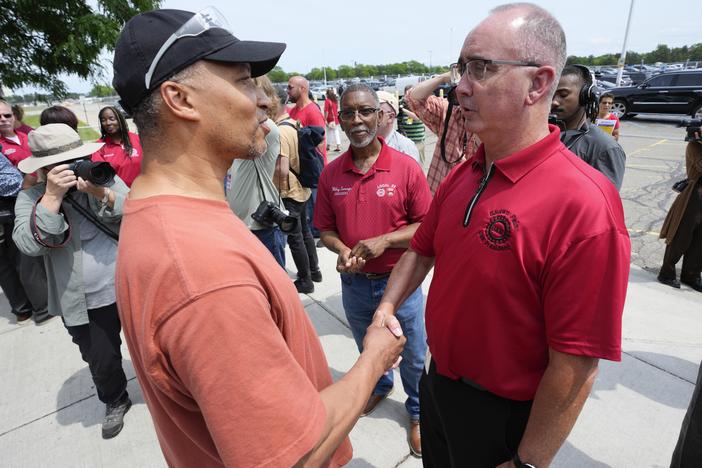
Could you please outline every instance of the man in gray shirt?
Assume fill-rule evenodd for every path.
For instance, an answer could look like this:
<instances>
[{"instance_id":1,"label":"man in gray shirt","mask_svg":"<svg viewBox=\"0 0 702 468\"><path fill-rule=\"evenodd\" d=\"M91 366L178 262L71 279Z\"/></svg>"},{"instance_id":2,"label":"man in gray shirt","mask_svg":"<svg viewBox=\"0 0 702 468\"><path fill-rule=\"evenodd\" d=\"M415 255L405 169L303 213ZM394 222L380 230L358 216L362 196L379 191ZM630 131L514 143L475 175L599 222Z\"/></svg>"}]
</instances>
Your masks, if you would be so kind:
<instances>
[{"instance_id":1,"label":"man in gray shirt","mask_svg":"<svg viewBox=\"0 0 702 468\"><path fill-rule=\"evenodd\" d=\"M597 97L590 73L586 67L578 65L570 65L563 69L552 103L552 114L565 123L566 130L561 134L561 140L567 148L593 167L605 175L619 190L624 176L626 155L614 138L604 132L591 122L598 111Z\"/></svg>"}]
</instances>

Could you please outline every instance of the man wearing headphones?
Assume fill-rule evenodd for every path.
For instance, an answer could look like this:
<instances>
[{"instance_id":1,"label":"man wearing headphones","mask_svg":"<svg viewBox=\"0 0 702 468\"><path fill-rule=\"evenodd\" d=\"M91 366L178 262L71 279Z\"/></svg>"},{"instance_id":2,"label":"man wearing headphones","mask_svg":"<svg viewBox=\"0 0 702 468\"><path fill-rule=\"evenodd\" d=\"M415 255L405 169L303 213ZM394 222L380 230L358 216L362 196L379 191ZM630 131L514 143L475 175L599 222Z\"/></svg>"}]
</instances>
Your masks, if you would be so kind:
<instances>
[{"instance_id":1,"label":"man wearing headphones","mask_svg":"<svg viewBox=\"0 0 702 468\"><path fill-rule=\"evenodd\" d=\"M552 114L566 126L560 138L567 148L593 167L603 173L620 190L624 174L626 155L618 143L593 123L598 113L598 92L588 68L581 65L570 65L563 68L558 86L552 101Z\"/></svg>"}]
</instances>

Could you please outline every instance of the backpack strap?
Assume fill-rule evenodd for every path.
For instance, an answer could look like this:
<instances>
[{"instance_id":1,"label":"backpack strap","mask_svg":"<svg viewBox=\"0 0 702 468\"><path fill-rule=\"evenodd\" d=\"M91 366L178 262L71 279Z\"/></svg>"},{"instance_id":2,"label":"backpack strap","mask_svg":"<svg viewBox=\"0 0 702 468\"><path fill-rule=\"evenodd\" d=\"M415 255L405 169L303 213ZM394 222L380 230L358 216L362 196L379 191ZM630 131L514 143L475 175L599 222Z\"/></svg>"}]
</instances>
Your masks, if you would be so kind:
<instances>
[{"instance_id":1,"label":"backpack strap","mask_svg":"<svg viewBox=\"0 0 702 468\"><path fill-rule=\"evenodd\" d=\"M296 130L296 131L299 130L299 126L289 121L292 119L286 119L277 124L280 125L278 126L283 125L288 126ZM290 166L289 167L289 171L293 173L295 177L299 180L300 177L298 173Z\"/></svg>"}]
</instances>

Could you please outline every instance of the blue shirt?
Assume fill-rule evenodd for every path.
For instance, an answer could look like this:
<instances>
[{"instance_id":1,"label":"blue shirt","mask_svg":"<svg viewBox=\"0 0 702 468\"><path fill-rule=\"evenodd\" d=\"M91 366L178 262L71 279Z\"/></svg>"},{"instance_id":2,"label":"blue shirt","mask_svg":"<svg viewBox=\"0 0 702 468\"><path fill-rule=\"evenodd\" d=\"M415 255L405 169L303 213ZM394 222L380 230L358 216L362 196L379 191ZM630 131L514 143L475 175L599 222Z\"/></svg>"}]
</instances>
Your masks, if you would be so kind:
<instances>
[{"instance_id":1,"label":"blue shirt","mask_svg":"<svg viewBox=\"0 0 702 468\"><path fill-rule=\"evenodd\" d=\"M6 157L0 152L0 197L16 197L21 188L23 176Z\"/></svg>"}]
</instances>

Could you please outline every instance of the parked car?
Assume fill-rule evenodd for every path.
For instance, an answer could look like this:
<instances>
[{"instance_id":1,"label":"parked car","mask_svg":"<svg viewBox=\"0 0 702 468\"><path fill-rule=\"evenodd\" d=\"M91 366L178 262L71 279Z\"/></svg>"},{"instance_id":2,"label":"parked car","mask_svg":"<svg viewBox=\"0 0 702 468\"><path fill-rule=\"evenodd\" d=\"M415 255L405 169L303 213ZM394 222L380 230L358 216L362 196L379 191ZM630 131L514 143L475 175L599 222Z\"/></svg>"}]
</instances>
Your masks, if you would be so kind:
<instances>
[{"instance_id":1,"label":"parked car","mask_svg":"<svg viewBox=\"0 0 702 468\"><path fill-rule=\"evenodd\" d=\"M614 88L617 88L615 84L611 82L599 80L596 80L595 85L600 89L602 93L606 92Z\"/></svg>"},{"instance_id":2,"label":"parked car","mask_svg":"<svg viewBox=\"0 0 702 468\"><path fill-rule=\"evenodd\" d=\"M605 74L595 75L597 80L610 82L616 84L617 74ZM622 77L620 84L623 86L631 86L634 84L632 79L628 75L624 74Z\"/></svg>"},{"instance_id":3,"label":"parked car","mask_svg":"<svg viewBox=\"0 0 702 468\"><path fill-rule=\"evenodd\" d=\"M611 112L621 118L634 116L639 113L670 114L680 114L689 115L695 118L702 118L702 70L682 70L678 71L661 73L652 77L635 87L622 87L609 90L614 96L614 101Z\"/></svg>"}]
</instances>

